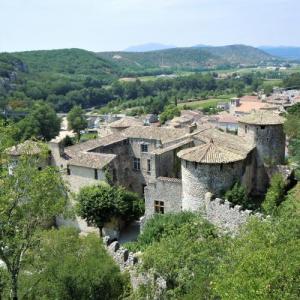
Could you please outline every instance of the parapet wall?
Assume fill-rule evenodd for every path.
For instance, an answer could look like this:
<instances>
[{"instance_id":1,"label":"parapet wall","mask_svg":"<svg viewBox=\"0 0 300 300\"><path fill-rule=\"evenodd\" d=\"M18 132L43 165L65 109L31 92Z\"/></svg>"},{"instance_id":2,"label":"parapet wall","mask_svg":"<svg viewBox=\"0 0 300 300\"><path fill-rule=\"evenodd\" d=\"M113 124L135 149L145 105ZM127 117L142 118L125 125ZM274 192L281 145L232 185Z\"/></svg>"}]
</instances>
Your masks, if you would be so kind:
<instances>
[{"instance_id":1,"label":"parapet wall","mask_svg":"<svg viewBox=\"0 0 300 300\"><path fill-rule=\"evenodd\" d=\"M146 273L139 271L138 268L141 263L139 255L129 251L129 250L121 246L118 241L112 241L109 236L105 236L103 239L104 246L113 259L120 268L121 272L128 271L130 275L130 279L132 286L134 290L140 286L150 284L155 287L155 299L160 299L162 294L166 289L166 281L162 277L158 277L154 275L154 274L151 270Z\"/></svg>"},{"instance_id":2,"label":"parapet wall","mask_svg":"<svg viewBox=\"0 0 300 300\"><path fill-rule=\"evenodd\" d=\"M241 225L245 224L250 216L255 216L261 218L264 216L259 213L254 213L250 210L243 210L241 206L237 205L233 206L228 200L224 200L219 198L214 199L212 193L206 193L204 203L205 201L205 205L203 213L204 217L210 222L219 228L229 233L236 233Z\"/></svg>"}]
</instances>

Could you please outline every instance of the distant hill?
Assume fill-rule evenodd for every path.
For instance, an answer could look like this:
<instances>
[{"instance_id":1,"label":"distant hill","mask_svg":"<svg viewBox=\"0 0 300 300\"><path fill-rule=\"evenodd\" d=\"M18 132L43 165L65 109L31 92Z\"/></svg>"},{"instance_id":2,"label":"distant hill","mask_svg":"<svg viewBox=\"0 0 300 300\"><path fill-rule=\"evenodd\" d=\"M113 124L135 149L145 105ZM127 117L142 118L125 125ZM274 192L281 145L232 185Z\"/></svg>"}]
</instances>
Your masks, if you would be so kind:
<instances>
[{"instance_id":1,"label":"distant hill","mask_svg":"<svg viewBox=\"0 0 300 300\"><path fill-rule=\"evenodd\" d=\"M118 67L96 55L95 53L89 51L78 49L61 49L57 50L48 50L30 51L13 53L14 56L24 62L28 67L30 73L48 72L57 73L68 75L81 75L102 77L113 76L118 72Z\"/></svg>"},{"instance_id":2,"label":"distant hill","mask_svg":"<svg viewBox=\"0 0 300 300\"><path fill-rule=\"evenodd\" d=\"M276 56L288 59L295 59L299 60L300 58L300 47L295 47L281 46L277 47L267 46L262 46L258 48L274 56Z\"/></svg>"},{"instance_id":3,"label":"distant hill","mask_svg":"<svg viewBox=\"0 0 300 300\"><path fill-rule=\"evenodd\" d=\"M248 65L261 64L277 60L272 55L268 54L261 50L253 47L241 45L230 45L232 46L214 47L200 47L178 48L169 49L145 52L102 52L98 53L99 57L109 61L117 65L124 70L141 70L147 68L173 69L194 70L219 68L240 65Z\"/></svg>"},{"instance_id":4,"label":"distant hill","mask_svg":"<svg viewBox=\"0 0 300 300\"><path fill-rule=\"evenodd\" d=\"M176 46L172 45L168 45L157 43L146 43L148 44L143 44L129 47L124 50L126 52L146 52L150 51L163 50L167 49L176 48Z\"/></svg>"}]
</instances>

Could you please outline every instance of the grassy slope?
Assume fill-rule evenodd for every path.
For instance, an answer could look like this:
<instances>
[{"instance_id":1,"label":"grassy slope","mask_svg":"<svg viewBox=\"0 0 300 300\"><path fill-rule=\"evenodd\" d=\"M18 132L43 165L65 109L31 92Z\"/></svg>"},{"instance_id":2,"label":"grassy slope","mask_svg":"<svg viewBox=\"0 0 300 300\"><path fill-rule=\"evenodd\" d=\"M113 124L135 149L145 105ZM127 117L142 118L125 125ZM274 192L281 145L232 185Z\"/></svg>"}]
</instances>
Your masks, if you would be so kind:
<instances>
[{"instance_id":1,"label":"grassy slope","mask_svg":"<svg viewBox=\"0 0 300 300\"><path fill-rule=\"evenodd\" d=\"M215 67L220 67L231 66L241 64L257 64L274 60L272 56L258 49L248 46L238 45L220 47L178 48L164 50L144 52L135 53L131 52L106 52L98 53L99 56L114 63L123 68L135 70L140 70L144 68L174 68L188 70Z\"/></svg>"}]
</instances>

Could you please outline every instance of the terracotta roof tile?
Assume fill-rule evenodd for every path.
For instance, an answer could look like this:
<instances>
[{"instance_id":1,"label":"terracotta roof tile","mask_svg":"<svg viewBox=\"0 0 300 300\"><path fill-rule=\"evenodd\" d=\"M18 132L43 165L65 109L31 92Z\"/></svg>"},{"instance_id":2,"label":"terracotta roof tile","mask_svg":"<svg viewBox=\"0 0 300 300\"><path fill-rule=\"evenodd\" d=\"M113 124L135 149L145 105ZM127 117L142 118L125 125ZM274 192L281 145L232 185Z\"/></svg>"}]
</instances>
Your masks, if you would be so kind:
<instances>
[{"instance_id":1,"label":"terracotta roof tile","mask_svg":"<svg viewBox=\"0 0 300 300\"><path fill-rule=\"evenodd\" d=\"M276 125L283 124L284 122L284 118L273 112L265 110L261 110L261 111L254 112L251 114L239 118L239 122L248 124L259 125Z\"/></svg>"},{"instance_id":2,"label":"terracotta roof tile","mask_svg":"<svg viewBox=\"0 0 300 300\"><path fill-rule=\"evenodd\" d=\"M232 150L225 147L226 146L221 146L214 143L213 138L209 143L195 147L187 149L182 150L178 153L178 157L184 160L205 164L214 164L229 163L245 159L246 156L239 153L232 152Z\"/></svg>"}]
</instances>

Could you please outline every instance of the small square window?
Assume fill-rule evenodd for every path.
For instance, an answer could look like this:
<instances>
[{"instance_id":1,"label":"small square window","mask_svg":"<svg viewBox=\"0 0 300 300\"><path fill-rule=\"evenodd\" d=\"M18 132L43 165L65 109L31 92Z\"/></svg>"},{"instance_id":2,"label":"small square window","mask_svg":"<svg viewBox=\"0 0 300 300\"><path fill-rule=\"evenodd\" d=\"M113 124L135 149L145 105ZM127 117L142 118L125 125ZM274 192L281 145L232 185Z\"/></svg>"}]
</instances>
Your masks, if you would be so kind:
<instances>
[{"instance_id":1,"label":"small square window","mask_svg":"<svg viewBox=\"0 0 300 300\"><path fill-rule=\"evenodd\" d=\"M164 202L162 201L154 201L154 207L155 213L159 213L164 214Z\"/></svg>"},{"instance_id":2,"label":"small square window","mask_svg":"<svg viewBox=\"0 0 300 300\"><path fill-rule=\"evenodd\" d=\"M148 144L141 144L141 152L148 152Z\"/></svg>"}]
</instances>

